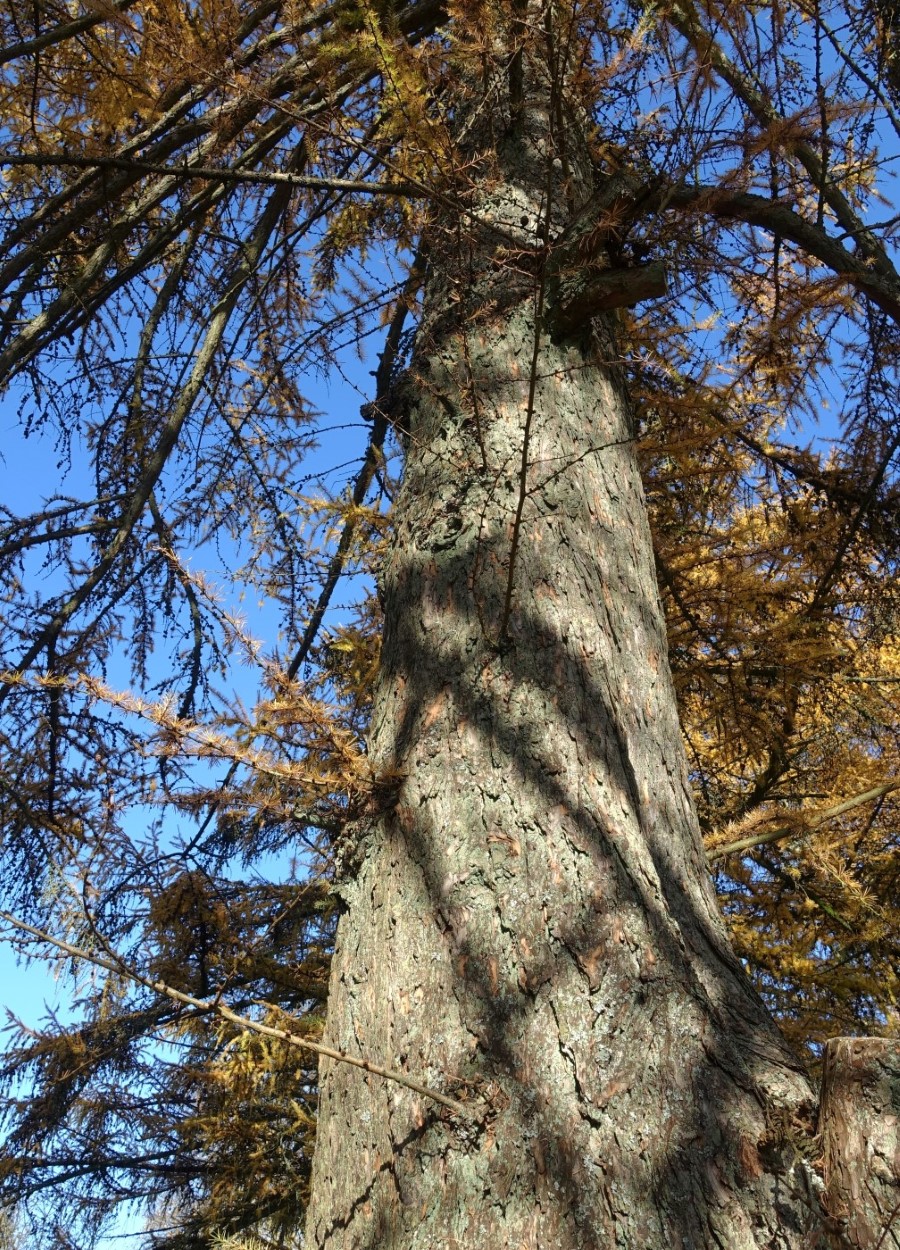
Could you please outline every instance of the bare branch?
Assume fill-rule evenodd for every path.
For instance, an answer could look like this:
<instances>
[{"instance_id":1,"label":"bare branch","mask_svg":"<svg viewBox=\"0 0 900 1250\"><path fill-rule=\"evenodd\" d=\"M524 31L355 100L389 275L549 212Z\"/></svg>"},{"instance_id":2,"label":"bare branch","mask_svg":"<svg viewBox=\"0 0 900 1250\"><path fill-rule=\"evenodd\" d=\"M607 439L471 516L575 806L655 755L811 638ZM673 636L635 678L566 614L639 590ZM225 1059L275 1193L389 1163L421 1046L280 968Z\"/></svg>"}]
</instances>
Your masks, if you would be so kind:
<instances>
[{"instance_id":1,"label":"bare branch","mask_svg":"<svg viewBox=\"0 0 900 1250\"><path fill-rule=\"evenodd\" d=\"M142 175L149 174L192 180L196 179L224 183L244 183L256 185L284 185L304 189L405 197L422 197L422 185L408 182L375 182L342 178L330 178L275 171L267 171L188 164L166 164L114 156L83 156L71 154L17 153L0 155L0 166L50 168L114 169Z\"/></svg>"}]
</instances>

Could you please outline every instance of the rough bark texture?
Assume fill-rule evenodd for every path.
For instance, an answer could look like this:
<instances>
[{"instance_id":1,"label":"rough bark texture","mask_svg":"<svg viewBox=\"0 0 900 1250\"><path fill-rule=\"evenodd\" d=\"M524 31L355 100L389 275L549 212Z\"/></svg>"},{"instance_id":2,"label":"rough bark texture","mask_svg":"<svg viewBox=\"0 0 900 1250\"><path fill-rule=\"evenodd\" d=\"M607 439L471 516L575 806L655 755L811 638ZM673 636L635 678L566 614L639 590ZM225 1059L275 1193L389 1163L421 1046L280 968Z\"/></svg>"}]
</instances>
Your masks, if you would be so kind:
<instances>
[{"instance_id":1,"label":"rough bark texture","mask_svg":"<svg viewBox=\"0 0 900 1250\"><path fill-rule=\"evenodd\" d=\"M329 1002L328 1043L419 1074L444 1090L487 1096L490 1105L477 1130L447 1120L407 1092L324 1062L310 1238L315 1247L692 1247L801 1246L809 1212L788 1130L810 1096L806 1084L727 946L709 881L689 791L655 582L652 551L625 403L596 349L541 344L526 487L508 627L501 636L535 328L532 309L522 306L505 320L449 335L430 359L412 415L410 456L383 587L388 628L370 752L375 766L404 775L395 806L362 834L358 874L347 885Z\"/></svg>"},{"instance_id":2,"label":"rough bark texture","mask_svg":"<svg viewBox=\"0 0 900 1250\"><path fill-rule=\"evenodd\" d=\"M900 1043L881 1039L838 1038L826 1045L820 1119L825 1166L827 1208L843 1230L847 1244L857 1250L896 1250L900 1245Z\"/></svg>"},{"instance_id":3,"label":"rough bark texture","mask_svg":"<svg viewBox=\"0 0 900 1250\"><path fill-rule=\"evenodd\" d=\"M372 763L400 780L394 801L358 833L354 871L347 874L329 1001L328 1044L403 1069L473 1104L477 1115L467 1123L407 1091L340 1064L322 1062L319 1132L307 1237L316 1250L545 1250L811 1247L822 1209L795 1142L813 1105L809 1086L728 946L707 871L688 783L627 400L617 376L609 326L556 340L546 331L541 263L510 256L509 239L519 229L525 249L577 209L578 182L550 122L535 109L504 148L477 210L504 229L501 242L487 228L458 241L437 231L423 324L405 395L409 431L408 460L382 585L387 626L371 738Z\"/></svg>"}]
</instances>

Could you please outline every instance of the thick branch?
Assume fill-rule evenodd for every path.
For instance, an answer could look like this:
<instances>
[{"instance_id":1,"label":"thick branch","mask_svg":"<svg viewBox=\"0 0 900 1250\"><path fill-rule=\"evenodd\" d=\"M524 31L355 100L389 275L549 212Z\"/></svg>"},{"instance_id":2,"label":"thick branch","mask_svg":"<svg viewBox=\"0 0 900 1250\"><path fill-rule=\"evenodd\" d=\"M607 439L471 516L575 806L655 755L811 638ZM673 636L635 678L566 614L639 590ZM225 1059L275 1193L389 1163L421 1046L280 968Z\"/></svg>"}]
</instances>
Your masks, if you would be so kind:
<instances>
[{"instance_id":1,"label":"thick branch","mask_svg":"<svg viewBox=\"0 0 900 1250\"><path fill-rule=\"evenodd\" d=\"M785 120L757 84L731 60L703 25L691 0L676 0L673 4L665 9L665 17L695 50L700 58L708 63L730 87L763 129L783 124ZM821 158L809 143L798 139L786 145L787 151L797 159L807 172L841 227L856 243L866 258L881 275L889 278L895 276L893 267L882 246L853 209L848 199L828 177Z\"/></svg>"},{"instance_id":2,"label":"thick branch","mask_svg":"<svg viewBox=\"0 0 900 1250\"><path fill-rule=\"evenodd\" d=\"M674 208L694 208L697 212L719 219L732 219L756 226L791 242L808 254L819 260L837 276L868 296L899 325L900 323L900 279L890 262L876 268L867 264L819 227L803 217L786 203L753 194L700 185L667 189L657 196L659 210Z\"/></svg>"},{"instance_id":3,"label":"thick branch","mask_svg":"<svg viewBox=\"0 0 900 1250\"><path fill-rule=\"evenodd\" d=\"M113 20L116 15L124 13L135 4L137 0L112 0L112 2L71 21L54 27L40 35L0 49L0 66L19 58L30 56L47 48L71 39L100 24Z\"/></svg>"},{"instance_id":4,"label":"thick branch","mask_svg":"<svg viewBox=\"0 0 900 1250\"><path fill-rule=\"evenodd\" d=\"M574 333L587 324L590 319L603 311L635 305L645 300L661 298L667 293L666 269L663 261L655 260L647 264L601 270L588 269L565 275L560 279L549 313L553 331L561 335Z\"/></svg>"}]
</instances>

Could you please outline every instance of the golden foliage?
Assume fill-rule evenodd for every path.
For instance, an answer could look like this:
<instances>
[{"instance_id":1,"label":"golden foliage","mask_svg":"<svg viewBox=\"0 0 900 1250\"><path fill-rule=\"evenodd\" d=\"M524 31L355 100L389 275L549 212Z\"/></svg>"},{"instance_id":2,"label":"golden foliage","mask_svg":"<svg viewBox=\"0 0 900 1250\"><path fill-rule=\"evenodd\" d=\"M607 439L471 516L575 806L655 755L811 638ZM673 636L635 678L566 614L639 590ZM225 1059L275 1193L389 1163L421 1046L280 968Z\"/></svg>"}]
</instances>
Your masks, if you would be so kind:
<instances>
[{"instance_id":1,"label":"golden foliage","mask_svg":"<svg viewBox=\"0 0 900 1250\"><path fill-rule=\"evenodd\" d=\"M371 775L364 740L383 624L373 585L389 530L395 392L428 263L428 225L456 210L461 238L476 238L517 68L547 75L562 124L585 131L599 206L567 205L585 265L626 267L665 258L670 297L617 316L619 368L634 403L674 675L700 818L736 947L799 1047L840 1032L897 1030L900 641L896 409L900 300L888 179L898 131L897 32L890 6L555 4L551 27L509 23L510 7L481 1L209 0L0 0L0 106L3 110L0 371L28 432L87 469L22 515L1 513L0 800L6 891L24 914L110 958L117 972L74 973L81 1018L16 1033L5 1060L7 1144L0 1166L4 1193L45 1205L36 1223L77 1220L88 1244L120 1197L150 1194L171 1217L170 1250L277 1239L298 1227L311 1154L316 1074L274 1040L235 1033L153 996L148 977L318 1034L335 905L325 885L337 849L393 780ZM349 355L388 327L356 465L330 486L315 445L334 436L308 386L312 376L356 369ZM233 608L242 596L277 613L278 640L266 656ZM534 271L540 254L512 233L494 258L518 280ZM229 689L234 672L254 673L249 709ZM284 880L267 884L252 869L275 856ZM338 583L358 603L335 608Z\"/></svg>"}]
</instances>

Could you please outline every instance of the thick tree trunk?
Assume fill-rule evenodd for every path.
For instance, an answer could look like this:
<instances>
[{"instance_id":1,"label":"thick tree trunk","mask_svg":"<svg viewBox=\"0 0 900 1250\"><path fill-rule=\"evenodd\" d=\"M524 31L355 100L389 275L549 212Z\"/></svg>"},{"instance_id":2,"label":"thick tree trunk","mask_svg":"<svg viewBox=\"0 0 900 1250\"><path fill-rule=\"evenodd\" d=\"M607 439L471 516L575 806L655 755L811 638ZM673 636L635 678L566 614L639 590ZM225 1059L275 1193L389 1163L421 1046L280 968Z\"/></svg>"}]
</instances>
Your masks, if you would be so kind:
<instances>
[{"instance_id":1,"label":"thick tree trunk","mask_svg":"<svg viewBox=\"0 0 900 1250\"><path fill-rule=\"evenodd\" d=\"M898 1250L900 1246L900 1043L880 1038L840 1038L831 1040L825 1049L820 1119L826 1188L824 1201L851 1250Z\"/></svg>"},{"instance_id":2,"label":"thick tree trunk","mask_svg":"<svg viewBox=\"0 0 900 1250\"><path fill-rule=\"evenodd\" d=\"M372 764L399 779L396 795L359 833L355 870L347 876L329 999L328 1044L409 1073L473 1105L473 1119L465 1121L403 1088L342 1064L322 1063L319 1132L307 1236L310 1247L347 1250L549 1250L801 1247L820 1221L820 1205L797 1147L813 1105L807 1082L728 946L709 879L688 783L628 406L615 370L607 327L556 342L546 328L546 270L509 261L509 237L548 218L544 152L552 151L536 110L499 163L500 173L477 207L482 217L504 218L505 242L485 231L437 249L415 361L404 390L409 428L408 460L382 585L387 625L371 738ZM555 160L560 206L574 182Z\"/></svg>"}]
</instances>

